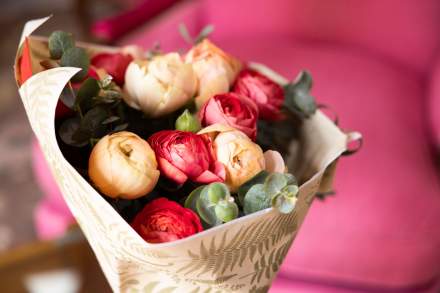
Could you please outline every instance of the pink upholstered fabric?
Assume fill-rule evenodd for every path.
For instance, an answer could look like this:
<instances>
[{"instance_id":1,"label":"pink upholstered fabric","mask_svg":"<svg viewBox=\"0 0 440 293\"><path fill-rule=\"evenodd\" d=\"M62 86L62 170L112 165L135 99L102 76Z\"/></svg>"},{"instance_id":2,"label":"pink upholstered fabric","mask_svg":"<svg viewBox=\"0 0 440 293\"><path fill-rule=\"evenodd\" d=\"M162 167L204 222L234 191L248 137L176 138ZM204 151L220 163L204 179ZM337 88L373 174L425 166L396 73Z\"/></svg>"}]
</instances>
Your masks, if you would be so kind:
<instances>
[{"instance_id":1,"label":"pink upholstered fabric","mask_svg":"<svg viewBox=\"0 0 440 293\"><path fill-rule=\"evenodd\" d=\"M432 75L429 81L430 82L429 87L429 101L427 111L429 114L429 120L433 137L434 143L435 141L437 152L440 157L440 58L435 64L434 71L433 69Z\"/></svg>"},{"instance_id":2,"label":"pink upholstered fabric","mask_svg":"<svg viewBox=\"0 0 440 293\"><path fill-rule=\"evenodd\" d=\"M302 39L346 44L381 53L387 58L403 64L419 72L425 71L429 68L438 48L440 41L440 1L432 0L415 1L411 0L370 0L366 1L338 0L325 1L319 0L277 0L273 1L265 0L222 0L220 5L217 0L206 0L203 5L201 13L204 17L204 23L213 23L216 27L216 37L223 37L231 34L258 35L282 35Z\"/></svg>"}]
</instances>

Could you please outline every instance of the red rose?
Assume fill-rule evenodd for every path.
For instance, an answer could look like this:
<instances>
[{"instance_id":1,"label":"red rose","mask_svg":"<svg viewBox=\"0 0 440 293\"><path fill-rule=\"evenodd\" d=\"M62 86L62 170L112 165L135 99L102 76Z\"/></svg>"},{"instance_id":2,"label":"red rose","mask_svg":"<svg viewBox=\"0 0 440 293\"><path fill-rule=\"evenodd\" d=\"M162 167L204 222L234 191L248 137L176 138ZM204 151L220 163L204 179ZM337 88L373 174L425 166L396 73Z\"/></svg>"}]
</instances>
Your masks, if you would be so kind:
<instances>
[{"instance_id":1,"label":"red rose","mask_svg":"<svg viewBox=\"0 0 440 293\"><path fill-rule=\"evenodd\" d=\"M253 140L255 140L257 131L258 109L255 103L247 97L233 93L217 94L209 99L200 110L199 115L202 125L205 126L211 125L216 123L225 124L235 128L243 132Z\"/></svg>"},{"instance_id":2,"label":"red rose","mask_svg":"<svg viewBox=\"0 0 440 293\"><path fill-rule=\"evenodd\" d=\"M125 72L129 64L133 59L131 55L119 53L101 53L94 56L91 60L91 64L97 68L101 68L105 70L108 74L112 76L115 83L119 85L119 86L123 86L125 79Z\"/></svg>"},{"instance_id":3,"label":"red rose","mask_svg":"<svg viewBox=\"0 0 440 293\"><path fill-rule=\"evenodd\" d=\"M204 231L199 218L196 213L189 209L181 206L177 203L164 198L159 198L152 201L144 207L142 211L137 215L131 225L138 234L146 241L150 243L160 243L173 241L187 237L202 231Z\"/></svg>"},{"instance_id":4,"label":"red rose","mask_svg":"<svg viewBox=\"0 0 440 293\"><path fill-rule=\"evenodd\" d=\"M278 120L282 118L282 115L280 109L284 101L284 93L282 87L265 76L256 71L248 69L242 70L236 80L233 90L233 92L246 96L253 100L258 105L260 118L267 120Z\"/></svg>"},{"instance_id":5,"label":"red rose","mask_svg":"<svg viewBox=\"0 0 440 293\"><path fill-rule=\"evenodd\" d=\"M161 174L165 176L178 184L182 184L189 179L194 182L203 183L220 182L224 181L225 175L225 168L221 163L216 161L214 156L209 138L190 132L174 130L163 130L153 135L147 140L155 152Z\"/></svg>"}]
</instances>

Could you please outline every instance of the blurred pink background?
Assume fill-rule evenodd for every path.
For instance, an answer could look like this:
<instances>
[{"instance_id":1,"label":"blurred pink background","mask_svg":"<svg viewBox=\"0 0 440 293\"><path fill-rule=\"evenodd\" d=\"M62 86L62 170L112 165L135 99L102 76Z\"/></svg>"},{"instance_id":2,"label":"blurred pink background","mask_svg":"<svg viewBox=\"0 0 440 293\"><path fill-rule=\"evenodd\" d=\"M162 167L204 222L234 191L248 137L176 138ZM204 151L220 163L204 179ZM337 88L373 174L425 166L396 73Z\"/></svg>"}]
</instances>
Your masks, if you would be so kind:
<instances>
[{"instance_id":1,"label":"blurred pink background","mask_svg":"<svg viewBox=\"0 0 440 293\"><path fill-rule=\"evenodd\" d=\"M91 40L97 38L116 45L137 44L147 49L159 40L163 49L170 50L188 47L179 35L177 28L183 22L194 35L209 23L216 26L212 38L220 47L244 60L262 62L289 78L294 78L300 69L308 69L314 78L313 93L320 103L328 104L339 115L340 127L357 130L363 134L365 144L356 156L341 159L338 167L335 188L336 194L322 201L316 200L270 292L440 292L440 186L438 162L440 139L440 3L436 0L371 0L367 1L341 0L223 0L163 1L155 0L139 1L133 0L126 4L121 1L108 13L89 16L86 27L93 34L84 36ZM39 237L45 239L60 237L72 221L35 145L33 151L35 177L44 194L35 210L35 223ZM71 25L62 25L57 28L71 31ZM88 1L78 1L80 9Z\"/></svg>"}]
</instances>

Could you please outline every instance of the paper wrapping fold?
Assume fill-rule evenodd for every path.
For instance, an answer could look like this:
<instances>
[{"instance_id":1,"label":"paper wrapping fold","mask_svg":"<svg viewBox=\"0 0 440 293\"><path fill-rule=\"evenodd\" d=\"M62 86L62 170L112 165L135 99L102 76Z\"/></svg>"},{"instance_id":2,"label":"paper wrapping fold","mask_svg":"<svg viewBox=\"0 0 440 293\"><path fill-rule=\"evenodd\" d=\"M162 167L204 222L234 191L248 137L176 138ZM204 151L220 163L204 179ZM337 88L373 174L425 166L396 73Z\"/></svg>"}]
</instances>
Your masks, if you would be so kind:
<instances>
[{"instance_id":1,"label":"paper wrapping fold","mask_svg":"<svg viewBox=\"0 0 440 293\"><path fill-rule=\"evenodd\" d=\"M46 159L68 205L91 245L110 285L115 292L266 292L269 287L291 245L321 183L326 181L324 189L328 189L335 168L325 171L346 149L347 136L319 111L304 123L300 133L301 138L297 144L291 147L292 156L301 160L289 160L289 170L304 181L299 190L299 198L294 211L289 214L282 214L271 208L246 216L179 241L161 244L150 244L145 242L129 225L69 163L63 156L57 143L54 125L55 108L62 89L78 69L62 67L36 73L18 89L32 128L40 144ZM47 19L27 22L20 45L31 32ZM252 65L281 83L286 81L260 64ZM37 52L31 51L38 47L48 46L40 39L34 39L30 42L31 52L35 56ZM323 181L323 177L331 179Z\"/></svg>"}]
</instances>

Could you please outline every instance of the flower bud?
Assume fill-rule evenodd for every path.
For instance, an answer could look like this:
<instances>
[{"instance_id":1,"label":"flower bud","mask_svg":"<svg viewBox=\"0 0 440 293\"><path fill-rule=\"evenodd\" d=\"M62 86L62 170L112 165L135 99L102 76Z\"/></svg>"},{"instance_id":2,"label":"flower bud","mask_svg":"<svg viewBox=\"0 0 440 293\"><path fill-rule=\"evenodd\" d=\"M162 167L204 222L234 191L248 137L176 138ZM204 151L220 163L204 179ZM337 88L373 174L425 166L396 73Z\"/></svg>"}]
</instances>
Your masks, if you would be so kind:
<instances>
[{"instance_id":1,"label":"flower bud","mask_svg":"<svg viewBox=\"0 0 440 293\"><path fill-rule=\"evenodd\" d=\"M155 155L149 144L134 133L123 131L103 137L94 147L90 156L88 172L91 180L99 191L108 196L114 198L134 199L147 194L154 189L160 174L158 170Z\"/></svg>"},{"instance_id":2,"label":"flower bud","mask_svg":"<svg viewBox=\"0 0 440 293\"><path fill-rule=\"evenodd\" d=\"M210 98L214 95L228 92L237 75L241 68L241 63L236 59L226 53L207 39L204 40L192 48L185 57L185 62L192 64L199 81L198 86L198 95L195 100L198 107L199 108Z\"/></svg>"},{"instance_id":3,"label":"flower bud","mask_svg":"<svg viewBox=\"0 0 440 293\"><path fill-rule=\"evenodd\" d=\"M130 63L125 74L125 90L127 94L123 96L127 104L133 108L140 110L151 117L159 117L170 113L180 108L184 105L194 96L197 86L197 79L191 64L185 64L178 53L168 53L170 54L154 56L152 60L136 60Z\"/></svg>"},{"instance_id":4,"label":"flower bud","mask_svg":"<svg viewBox=\"0 0 440 293\"><path fill-rule=\"evenodd\" d=\"M214 124L199 131L199 134L204 134L209 136L213 141L213 145L217 160L225 166L226 172L226 176L225 183L229 188L231 192L235 192L241 185L250 179L261 171L265 169L265 161L261 148L250 139L247 135L240 131L228 126L220 124Z\"/></svg>"},{"instance_id":5,"label":"flower bud","mask_svg":"<svg viewBox=\"0 0 440 293\"><path fill-rule=\"evenodd\" d=\"M200 130L201 126L199 120L186 109L177 119L175 125L176 130L193 132L195 133Z\"/></svg>"}]
</instances>

